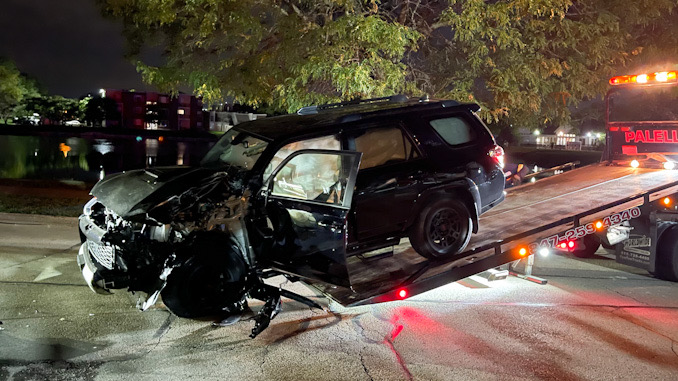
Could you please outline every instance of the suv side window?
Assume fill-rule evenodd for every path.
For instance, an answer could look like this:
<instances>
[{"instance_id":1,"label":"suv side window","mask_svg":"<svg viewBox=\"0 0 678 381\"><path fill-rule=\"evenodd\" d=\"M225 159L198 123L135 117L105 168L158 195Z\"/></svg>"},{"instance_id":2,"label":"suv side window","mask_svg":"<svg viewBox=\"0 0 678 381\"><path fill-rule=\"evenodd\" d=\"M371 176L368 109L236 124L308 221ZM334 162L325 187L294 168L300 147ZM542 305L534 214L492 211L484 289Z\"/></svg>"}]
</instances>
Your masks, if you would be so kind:
<instances>
[{"instance_id":1,"label":"suv side window","mask_svg":"<svg viewBox=\"0 0 678 381\"><path fill-rule=\"evenodd\" d=\"M393 127L384 127L365 130L358 132L358 135L354 135L354 139L355 150L363 153L360 169L366 169L382 165L406 161L420 156L409 139L399 128Z\"/></svg>"},{"instance_id":2,"label":"suv side window","mask_svg":"<svg viewBox=\"0 0 678 381\"><path fill-rule=\"evenodd\" d=\"M264 172L263 178L265 181L285 158L294 152L301 150L310 149L341 150L341 145L338 136L333 135L316 138L293 142L284 146L277 151Z\"/></svg>"},{"instance_id":3,"label":"suv side window","mask_svg":"<svg viewBox=\"0 0 678 381\"><path fill-rule=\"evenodd\" d=\"M468 143L476 139L476 135L475 131L470 124L460 117L451 117L447 118L431 120L429 123L438 134L449 144L454 146Z\"/></svg>"}]
</instances>

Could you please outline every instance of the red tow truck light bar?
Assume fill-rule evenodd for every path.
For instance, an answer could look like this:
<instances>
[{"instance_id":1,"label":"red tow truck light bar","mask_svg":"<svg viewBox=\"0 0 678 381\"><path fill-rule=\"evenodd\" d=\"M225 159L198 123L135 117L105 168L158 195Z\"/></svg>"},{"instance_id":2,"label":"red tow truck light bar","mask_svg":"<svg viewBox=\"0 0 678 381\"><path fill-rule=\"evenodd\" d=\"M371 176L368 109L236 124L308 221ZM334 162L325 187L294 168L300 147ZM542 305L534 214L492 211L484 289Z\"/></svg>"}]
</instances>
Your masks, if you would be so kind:
<instances>
[{"instance_id":1,"label":"red tow truck light bar","mask_svg":"<svg viewBox=\"0 0 678 381\"><path fill-rule=\"evenodd\" d=\"M663 72L648 73L632 75L625 75L612 77L608 82L612 85L643 84L676 82L678 78L678 71L667 71Z\"/></svg>"}]
</instances>

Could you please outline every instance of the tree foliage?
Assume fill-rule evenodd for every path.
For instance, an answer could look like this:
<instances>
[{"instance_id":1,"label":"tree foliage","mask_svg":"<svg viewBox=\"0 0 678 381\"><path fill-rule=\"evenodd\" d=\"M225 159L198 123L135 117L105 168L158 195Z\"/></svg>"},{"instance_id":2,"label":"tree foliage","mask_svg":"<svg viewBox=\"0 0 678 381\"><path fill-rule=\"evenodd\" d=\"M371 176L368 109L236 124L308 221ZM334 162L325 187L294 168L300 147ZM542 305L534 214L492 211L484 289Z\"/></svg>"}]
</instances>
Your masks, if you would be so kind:
<instances>
[{"instance_id":1,"label":"tree foliage","mask_svg":"<svg viewBox=\"0 0 678 381\"><path fill-rule=\"evenodd\" d=\"M97 0L105 14L123 19L131 56L137 59L144 46L157 43L164 47L164 64L155 66L139 61L138 66L145 80L165 91L176 91L181 86L188 85L208 103L230 97L239 102L256 106L263 104L290 111L304 105L401 93L478 102L483 106L484 116L491 121L510 118L513 123L528 124L565 120L569 117L568 107L582 100L598 97L605 91L607 78L621 68L635 62L658 63L657 57L675 57L678 37L675 0L640 0L632 2L609 0L383 0Z\"/></svg>"},{"instance_id":2,"label":"tree foliage","mask_svg":"<svg viewBox=\"0 0 678 381\"><path fill-rule=\"evenodd\" d=\"M11 61L3 60L0 59L0 123L11 123L14 117L21 113L22 106L24 101L29 98L34 97L39 95L38 85L35 81L22 74Z\"/></svg>"}]
</instances>

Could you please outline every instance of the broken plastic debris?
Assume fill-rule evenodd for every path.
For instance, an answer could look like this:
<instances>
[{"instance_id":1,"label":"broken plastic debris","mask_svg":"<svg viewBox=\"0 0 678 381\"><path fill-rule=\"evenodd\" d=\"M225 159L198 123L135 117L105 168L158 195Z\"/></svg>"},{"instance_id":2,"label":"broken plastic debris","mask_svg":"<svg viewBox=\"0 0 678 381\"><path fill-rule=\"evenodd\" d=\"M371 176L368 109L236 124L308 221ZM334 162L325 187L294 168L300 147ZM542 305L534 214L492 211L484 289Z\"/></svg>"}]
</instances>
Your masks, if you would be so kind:
<instances>
[{"instance_id":1,"label":"broken plastic debris","mask_svg":"<svg viewBox=\"0 0 678 381\"><path fill-rule=\"evenodd\" d=\"M63 318L58 319L61 321L65 321L66 319L62 317Z\"/></svg>"},{"instance_id":2,"label":"broken plastic debris","mask_svg":"<svg viewBox=\"0 0 678 381\"><path fill-rule=\"evenodd\" d=\"M232 325L241 320L242 314L235 314L227 317L219 322L214 322L212 323L212 327L223 327Z\"/></svg>"},{"instance_id":3,"label":"broken plastic debris","mask_svg":"<svg viewBox=\"0 0 678 381\"><path fill-rule=\"evenodd\" d=\"M90 313L89 316L94 316L94 314L92 313Z\"/></svg>"}]
</instances>

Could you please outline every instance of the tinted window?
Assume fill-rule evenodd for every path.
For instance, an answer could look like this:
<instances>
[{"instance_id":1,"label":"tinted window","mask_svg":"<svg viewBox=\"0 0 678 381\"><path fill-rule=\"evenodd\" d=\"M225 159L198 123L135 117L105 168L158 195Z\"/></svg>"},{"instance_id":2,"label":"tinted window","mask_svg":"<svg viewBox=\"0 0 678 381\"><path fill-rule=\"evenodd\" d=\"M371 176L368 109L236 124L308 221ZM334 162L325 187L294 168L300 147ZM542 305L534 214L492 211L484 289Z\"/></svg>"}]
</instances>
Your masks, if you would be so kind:
<instances>
[{"instance_id":1,"label":"tinted window","mask_svg":"<svg viewBox=\"0 0 678 381\"><path fill-rule=\"evenodd\" d=\"M382 165L405 161L412 158L418 157L418 154L409 140L399 128L386 127L366 130L354 138L355 146L355 150L363 153L360 169L364 169Z\"/></svg>"},{"instance_id":2,"label":"tinted window","mask_svg":"<svg viewBox=\"0 0 678 381\"><path fill-rule=\"evenodd\" d=\"M471 126L463 119L459 117L452 117L450 118L438 119L430 121L429 123L446 142L451 145L458 145L468 143L472 141L476 138L475 132Z\"/></svg>"}]
</instances>

